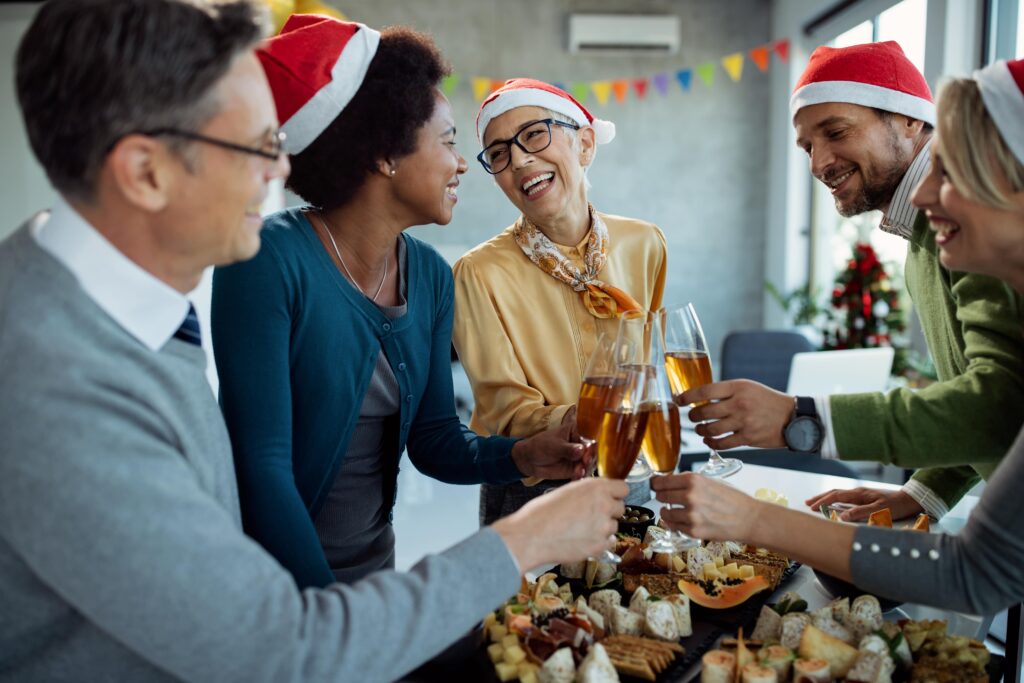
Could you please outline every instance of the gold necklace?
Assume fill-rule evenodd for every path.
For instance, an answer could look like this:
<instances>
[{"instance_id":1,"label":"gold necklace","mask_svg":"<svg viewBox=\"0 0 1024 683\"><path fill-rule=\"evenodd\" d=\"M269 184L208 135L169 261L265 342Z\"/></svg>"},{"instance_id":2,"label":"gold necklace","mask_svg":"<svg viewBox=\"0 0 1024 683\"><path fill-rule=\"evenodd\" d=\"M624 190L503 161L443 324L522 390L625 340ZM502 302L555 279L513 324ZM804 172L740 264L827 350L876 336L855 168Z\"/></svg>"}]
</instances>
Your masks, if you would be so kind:
<instances>
[{"instance_id":1,"label":"gold necklace","mask_svg":"<svg viewBox=\"0 0 1024 683\"><path fill-rule=\"evenodd\" d=\"M348 269L340 253L334 237L325 217L321 212L317 214L321 221L344 271L348 278L365 297L369 298L372 302L376 303L377 298L382 290L383 285L386 279L388 271L388 257L385 252L384 272L380 282L372 298L364 291Z\"/></svg>"}]
</instances>

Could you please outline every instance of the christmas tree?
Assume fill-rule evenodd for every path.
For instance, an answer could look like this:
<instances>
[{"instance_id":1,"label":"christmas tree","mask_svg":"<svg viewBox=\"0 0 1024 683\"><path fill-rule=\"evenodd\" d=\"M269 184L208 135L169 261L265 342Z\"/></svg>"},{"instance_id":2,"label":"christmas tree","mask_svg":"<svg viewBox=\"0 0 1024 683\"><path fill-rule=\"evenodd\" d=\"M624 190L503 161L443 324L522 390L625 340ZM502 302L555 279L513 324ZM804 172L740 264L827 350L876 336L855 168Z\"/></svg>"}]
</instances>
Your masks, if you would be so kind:
<instances>
[{"instance_id":1,"label":"christmas tree","mask_svg":"<svg viewBox=\"0 0 1024 683\"><path fill-rule=\"evenodd\" d=\"M824 345L826 349L848 349L893 346L893 335L904 331L905 324L897 293L893 288L888 274L871 246L865 243L857 243L853 249L853 257L848 261L846 269L837 276L831 299L832 306L835 310L832 318L835 324L826 332ZM897 349L897 359L894 365L894 372L901 370L904 364L901 349Z\"/></svg>"}]
</instances>

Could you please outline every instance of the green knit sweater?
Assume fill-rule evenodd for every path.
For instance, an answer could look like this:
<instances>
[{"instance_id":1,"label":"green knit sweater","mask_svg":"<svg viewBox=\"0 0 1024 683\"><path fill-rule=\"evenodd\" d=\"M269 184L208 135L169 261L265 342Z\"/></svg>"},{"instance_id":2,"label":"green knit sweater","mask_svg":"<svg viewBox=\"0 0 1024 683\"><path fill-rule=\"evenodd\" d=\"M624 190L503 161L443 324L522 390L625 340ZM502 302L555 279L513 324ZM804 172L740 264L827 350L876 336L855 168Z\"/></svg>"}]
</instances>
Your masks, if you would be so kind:
<instances>
[{"instance_id":1,"label":"green knit sweater","mask_svg":"<svg viewBox=\"0 0 1024 683\"><path fill-rule=\"evenodd\" d=\"M1020 298L996 278L948 271L938 260L938 249L924 213L919 211L908 248L905 269L907 287L914 302L940 381L922 390L897 389L887 394L873 393L831 396L830 405L837 449L843 460L873 460L909 467L926 467L913 476L951 507L981 478L987 478L1013 443L1024 419L1024 338L1021 333L1024 311Z\"/></svg>"}]
</instances>

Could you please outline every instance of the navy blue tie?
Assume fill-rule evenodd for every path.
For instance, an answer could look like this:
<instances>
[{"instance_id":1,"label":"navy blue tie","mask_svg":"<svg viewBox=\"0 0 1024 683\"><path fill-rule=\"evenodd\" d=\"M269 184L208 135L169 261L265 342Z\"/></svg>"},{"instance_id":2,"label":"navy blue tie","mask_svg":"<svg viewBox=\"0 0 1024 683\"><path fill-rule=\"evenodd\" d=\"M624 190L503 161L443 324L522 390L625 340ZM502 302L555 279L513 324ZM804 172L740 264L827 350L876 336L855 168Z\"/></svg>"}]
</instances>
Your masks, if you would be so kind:
<instances>
[{"instance_id":1,"label":"navy blue tie","mask_svg":"<svg viewBox=\"0 0 1024 683\"><path fill-rule=\"evenodd\" d=\"M190 304L188 313L184 321L173 336L178 339L201 347L201 333L198 318L194 307Z\"/></svg>"}]
</instances>

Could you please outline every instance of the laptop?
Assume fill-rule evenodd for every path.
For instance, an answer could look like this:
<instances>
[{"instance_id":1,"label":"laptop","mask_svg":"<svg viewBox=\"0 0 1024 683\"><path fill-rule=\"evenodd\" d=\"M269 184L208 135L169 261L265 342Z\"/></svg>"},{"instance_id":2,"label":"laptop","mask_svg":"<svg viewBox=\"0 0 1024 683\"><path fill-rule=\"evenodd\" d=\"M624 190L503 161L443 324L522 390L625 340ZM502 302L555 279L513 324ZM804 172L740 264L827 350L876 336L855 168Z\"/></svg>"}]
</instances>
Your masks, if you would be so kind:
<instances>
[{"instance_id":1,"label":"laptop","mask_svg":"<svg viewBox=\"0 0 1024 683\"><path fill-rule=\"evenodd\" d=\"M885 391L892 368L895 351L890 347L796 353L793 357L787 385L787 395L821 396L837 394Z\"/></svg>"}]
</instances>

